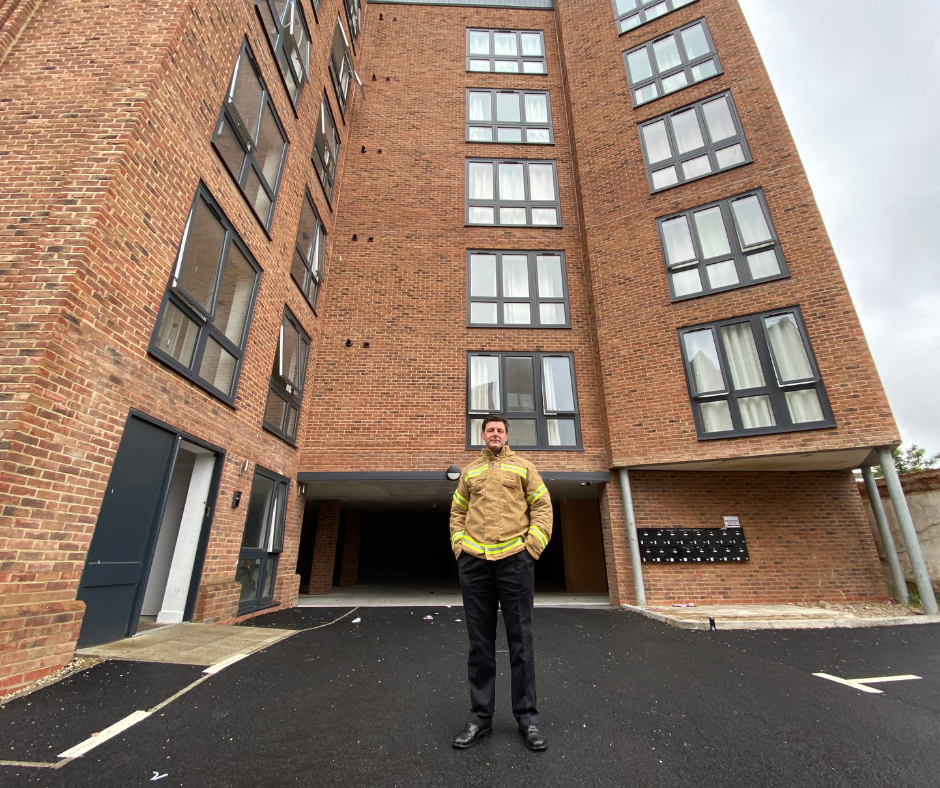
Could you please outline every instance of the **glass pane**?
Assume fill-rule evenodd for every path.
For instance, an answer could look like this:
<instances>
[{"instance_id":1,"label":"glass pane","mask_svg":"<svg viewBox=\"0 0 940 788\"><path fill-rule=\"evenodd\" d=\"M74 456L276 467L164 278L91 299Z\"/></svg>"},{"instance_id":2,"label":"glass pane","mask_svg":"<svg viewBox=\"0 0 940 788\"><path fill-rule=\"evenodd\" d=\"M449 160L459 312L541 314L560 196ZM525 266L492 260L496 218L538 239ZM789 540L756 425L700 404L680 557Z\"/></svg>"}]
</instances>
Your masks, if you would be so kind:
<instances>
[{"instance_id":1,"label":"glass pane","mask_svg":"<svg viewBox=\"0 0 940 788\"><path fill-rule=\"evenodd\" d=\"M566 322L565 305L562 303L541 303L539 306L539 316L541 325L564 325Z\"/></svg>"},{"instance_id":2,"label":"glass pane","mask_svg":"<svg viewBox=\"0 0 940 788\"><path fill-rule=\"evenodd\" d=\"M263 175L269 186L274 187L280 167L283 152L286 145L285 141L270 109L270 105L266 104L262 117L258 142L254 153L256 161L260 167Z\"/></svg>"},{"instance_id":3,"label":"glass pane","mask_svg":"<svg viewBox=\"0 0 940 788\"><path fill-rule=\"evenodd\" d=\"M473 121L492 121L492 107L491 94L487 92L470 91L468 99L468 120Z\"/></svg>"},{"instance_id":4,"label":"glass pane","mask_svg":"<svg viewBox=\"0 0 940 788\"><path fill-rule=\"evenodd\" d=\"M537 33L521 33L522 49L523 56L541 56L544 54L541 35Z\"/></svg>"},{"instance_id":5,"label":"glass pane","mask_svg":"<svg viewBox=\"0 0 940 788\"><path fill-rule=\"evenodd\" d=\"M190 225L183 258L177 284L207 312L211 310L225 229L201 198L197 203Z\"/></svg>"},{"instance_id":6,"label":"glass pane","mask_svg":"<svg viewBox=\"0 0 940 788\"><path fill-rule=\"evenodd\" d=\"M547 419L548 442L550 446L577 446L575 426L575 421L572 419Z\"/></svg>"},{"instance_id":7,"label":"glass pane","mask_svg":"<svg viewBox=\"0 0 940 788\"><path fill-rule=\"evenodd\" d=\"M268 194L261 185L261 181L254 168L250 168L248 173L243 191L247 200L252 206L262 223L266 226L271 206L271 200Z\"/></svg>"},{"instance_id":8,"label":"glass pane","mask_svg":"<svg viewBox=\"0 0 940 788\"><path fill-rule=\"evenodd\" d=\"M765 382L755 342L749 321L722 327L721 332L729 369L735 389L742 390L764 386Z\"/></svg>"},{"instance_id":9,"label":"glass pane","mask_svg":"<svg viewBox=\"0 0 940 788\"><path fill-rule=\"evenodd\" d=\"M290 407L287 421L288 421L285 433L293 439L296 437L299 413L296 408Z\"/></svg>"},{"instance_id":10,"label":"glass pane","mask_svg":"<svg viewBox=\"0 0 940 788\"><path fill-rule=\"evenodd\" d=\"M735 144L735 145L716 151L716 159L718 166L722 169L736 165L744 162L745 158L741 144Z\"/></svg>"},{"instance_id":11,"label":"glass pane","mask_svg":"<svg viewBox=\"0 0 940 788\"><path fill-rule=\"evenodd\" d=\"M627 65L631 82L635 84L647 79L653 76L652 67L649 55L648 49L645 47L627 54Z\"/></svg>"},{"instance_id":12,"label":"glass pane","mask_svg":"<svg viewBox=\"0 0 940 788\"><path fill-rule=\"evenodd\" d=\"M737 133L726 96L722 96L716 100L710 101L702 105L705 120L711 140L715 142L735 136Z\"/></svg>"},{"instance_id":13,"label":"glass pane","mask_svg":"<svg viewBox=\"0 0 940 788\"><path fill-rule=\"evenodd\" d=\"M193 354L199 330L195 322L186 317L179 308L170 301L167 306L160 325L156 343L157 348L175 359L188 368L191 367Z\"/></svg>"},{"instance_id":14,"label":"glass pane","mask_svg":"<svg viewBox=\"0 0 940 788\"><path fill-rule=\"evenodd\" d=\"M744 247L750 246L772 240L772 236L761 205L759 199L756 194L742 199L733 201L731 205L736 224Z\"/></svg>"},{"instance_id":15,"label":"glass pane","mask_svg":"<svg viewBox=\"0 0 940 788\"><path fill-rule=\"evenodd\" d=\"M499 386L499 358L492 356L470 356L470 409L476 411L492 412L501 410Z\"/></svg>"},{"instance_id":16,"label":"glass pane","mask_svg":"<svg viewBox=\"0 0 940 788\"><path fill-rule=\"evenodd\" d=\"M535 446L538 442L537 438L536 419L512 419L510 422L510 431L509 442L515 446Z\"/></svg>"},{"instance_id":17,"label":"glass pane","mask_svg":"<svg viewBox=\"0 0 940 788\"><path fill-rule=\"evenodd\" d=\"M469 443L473 446L480 446L484 444L481 438L482 428L482 418L475 418L470 420L470 439Z\"/></svg>"},{"instance_id":18,"label":"glass pane","mask_svg":"<svg viewBox=\"0 0 940 788\"><path fill-rule=\"evenodd\" d=\"M265 423L279 430L283 430L284 426L284 417L288 407L287 402L280 396L273 391L269 389L263 418Z\"/></svg>"},{"instance_id":19,"label":"glass pane","mask_svg":"<svg viewBox=\"0 0 940 788\"><path fill-rule=\"evenodd\" d=\"M706 433L729 431L733 429L730 411L727 401L723 400L712 402L701 403L700 410L703 431Z\"/></svg>"},{"instance_id":20,"label":"glass pane","mask_svg":"<svg viewBox=\"0 0 940 788\"><path fill-rule=\"evenodd\" d=\"M715 75L719 72L716 65L713 60L709 60L691 67L691 72L693 81L697 82Z\"/></svg>"},{"instance_id":21,"label":"glass pane","mask_svg":"<svg viewBox=\"0 0 940 788\"><path fill-rule=\"evenodd\" d=\"M717 263L706 265L706 271L710 286L712 290L740 283L735 265L733 261L729 260Z\"/></svg>"},{"instance_id":22,"label":"glass pane","mask_svg":"<svg viewBox=\"0 0 940 788\"><path fill-rule=\"evenodd\" d=\"M786 399L792 422L796 424L823 421L824 417L816 390L811 389L786 392Z\"/></svg>"},{"instance_id":23,"label":"glass pane","mask_svg":"<svg viewBox=\"0 0 940 788\"><path fill-rule=\"evenodd\" d=\"M503 255L502 261L503 267L503 296L509 298L527 298L529 294L528 273L528 261L526 255Z\"/></svg>"},{"instance_id":24,"label":"glass pane","mask_svg":"<svg viewBox=\"0 0 940 788\"><path fill-rule=\"evenodd\" d=\"M535 391L533 357L508 357L505 361L507 397L506 408L508 412L533 412L535 408Z\"/></svg>"},{"instance_id":25,"label":"glass pane","mask_svg":"<svg viewBox=\"0 0 940 788\"><path fill-rule=\"evenodd\" d=\"M206 344L198 375L209 384L225 394L230 395L237 359L222 348L220 344L210 337Z\"/></svg>"},{"instance_id":26,"label":"glass pane","mask_svg":"<svg viewBox=\"0 0 940 788\"><path fill-rule=\"evenodd\" d=\"M534 201L553 201L555 198L555 193L553 169L552 164L539 164L531 163L529 166L529 174L531 198Z\"/></svg>"},{"instance_id":27,"label":"glass pane","mask_svg":"<svg viewBox=\"0 0 940 788\"><path fill-rule=\"evenodd\" d=\"M713 332L710 328L684 333L683 340L687 359L692 375L692 386L695 393L702 393L725 390L722 374Z\"/></svg>"},{"instance_id":28,"label":"glass pane","mask_svg":"<svg viewBox=\"0 0 940 788\"><path fill-rule=\"evenodd\" d=\"M469 71L475 71L490 72L490 60L470 60L469 67Z\"/></svg>"},{"instance_id":29,"label":"glass pane","mask_svg":"<svg viewBox=\"0 0 940 788\"><path fill-rule=\"evenodd\" d=\"M536 256L538 287L538 295L542 298L560 298L564 296L561 260L560 256Z\"/></svg>"},{"instance_id":30,"label":"glass pane","mask_svg":"<svg viewBox=\"0 0 940 788\"><path fill-rule=\"evenodd\" d=\"M543 374L544 402L544 410L546 414L560 412L574 412L574 391L571 368L571 361L568 357L560 356L547 356L542 358Z\"/></svg>"},{"instance_id":31,"label":"glass pane","mask_svg":"<svg viewBox=\"0 0 940 788\"><path fill-rule=\"evenodd\" d=\"M493 37L494 45L494 54L497 56L518 56L517 38L515 33L494 33Z\"/></svg>"},{"instance_id":32,"label":"glass pane","mask_svg":"<svg viewBox=\"0 0 940 788\"><path fill-rule=\"evenodd\" d=\"M540 61L525 61L523 64L523 69L524 73L530 73L541 74L545 73L545 64Z\"/></svg>"},{"instance_id":33,"label":"glass pane","mask_svg":"<svg viewBox=\"0 0 940 788\"><path fill-rule=\"evenodd\" d=\"M742 398L737 401L741 417L742 425L745 429L751 429L763 427L775 426L775 420L769 396L763 394L762 396Z\"/></svg>"},{"instance_id":34,"label":"glass pane","mask_svg":"<svg viewBox=\"0 0 940 788\"><path fill-rule=\"evenodd\" d=\"M496 255L470 255L470 295L496 298L497 294Z\"/></svg>"},{"instance_id":35,"label":"glass pane","mask_svg":"<svg viewBox=\"0 0 940 788\"><path fill-rule=\"evenodd\" d=\"M477 55L486 55L490 54L489 47L489 33L486 31L470 31L469 36L469 53Z\"/></svg>"},{"instance_id":36,"label":"glass pane","mask_svg":"<svg viewBox=\"0 0 940 788\"><path fill-rule=\"evenodd\" d=\"M779 262L775 251L771 249L747 257L748 266L750 270L751 276L755 280L779 274L780 270Z\"/></svg>"},{"instance_id":37,"label":"glass pane","mask_svg":"<svg viewBox=\"0 0 940 788\"><path fill-rule=\"evenodd\" d=\"M474 206L469 208L469 222L475 224L486 224L490 225L494 224L495 218L495 209L492 207L478 207Z\"/></svg>"},{"instance_id":38,"label":"glass pane","mask_svg":"<svg viewBox=\"0 0 940 788\"><path fill-rule=\"evenodd\" d=\"M269 539L269 551L282 550L286 516L287 496L289 486L287 482L281 481L277 483L276 502L276 508L272 517L273 525L273 533Z\"/></svg>"},{"instance_id":39,"label":"glass pane","mask_svg":"<svg viewBox=\"0 0 940 788\"><path fill-rule=\"evenodd\" d=\"M526 142L537 144L548 144L551 142L549 129L530 129L532 128L526 130Z\"/></svg>"},{"instance_id":40,"label":"glass pane","mask_svg":"<svg viewBox=\"0 0 940 788\"><path fill-rule=\"evenodd\" d=\"M498 323L497 310L497 302L471 302L470 307L470 322L473 324L479 324L494 325Z\"/></svg>"},{"instance_id":41,"label":"glass pane","mask_svg":"<svg viewBox=\"0 0 940 788\"><path fill-rule=\"evenodd\" d=\"M515 143L522 142L522 131L521 127L516 127L514 128L499 128L497 135L499 142L510 143Z\"/></svg>"},{"instance_id":42,"label":"glass pane","mask_svg":"<svg viewBox=\"0 0 940 788\"><path fill-rule=\"evenodd\" d=\"M227 167L236 179L240 176L242 166L245 156L244 151L238 139L227 118L223 116L220 123L219 129L213 141Z\"/></svg>"},{"instance_id":43,"label":"glass pane","mask_svg":"<svg viewBox=\"0 0 940 788\"><path fill-rule=\"evenodd\" d=\"M684 215L661 223L661 228L663 242L665 247L667 263L671 265L697 259L692 241L687 219Z\"/></svg>"},{"instance_id":44,"label":"glass pane","mask_svg":"<svg viewBox=\"0 0 940 788\"><path fill-rule=\"evenodd\" d=\"M473 141L488 142L493 140L493 135L492 128L488 127L470 127L468 130L468 141Z\"/></svg>"},{"instance_id":45,"label":"glass pane","mask_svg":"<svg viewBox=\"0 0 940 788\"><path fill-rule=\"evenodd\" d=\"M496 60L494 65L495 65L494 71L500 73L518 73L519 69L519 65L517 61L510 61Z\"/></svg>"},{"instance_id":46,"label":"glass pane","mask_svg":"<svg viewBox=\"0 0 940 788\"><path fill-rule=\"evenodd\" d=\"M672 274L672 280L674 295L678 297L702 292L703 289L700 276L699 269L696 267L676 272Z\"/></svg>"},{"instance_id":47,"label":"glass pane","mask_svg":"<svg viewBox=\"0 0 940 788\"><path fill-rule=\"evenodd\" d=\"M618 24L618 29L621 34L636 27L642 23L639 15L634 15L620 20Z\"/></svg>"},{"instance_id":48,"label":"glass pane","mask_svg":"<svg viewBox=\"0 0 940 788\"><path fill-rule=\"evenodd\" d=\"M685 87L688 85L688 81L685 71L681 71L673 75L663 79L662 83L664 94L670 93Z\"/></svg>"},{"instance_id":49,"label":"glass pane","mask_svg":"<svg viewBox=\"0 0 940 788\"><path fill-rule=\"evenodd\" d=\"M701 148L705 144L694 108L672 115L671 121L679 153L684 153Z\"/></svg>"},{"instance_id":50,"label":"glass pane","mask_svg":"<svg viewBox=\"0 0 940 788\"><path fill-rule=\"evenodd\" d=\"M636 101L637 105L642 104L657 98L658 96L658 89L655 83L651 83L646 86L636 91L635 90Z\"/></svg>"},{"instance_id":51,"label":"glass pane","mask_svg":"<svg viewBox=\"0 0 940 788\"><path fill-rule=\"evenodd\" d=\"M287 381L296 387L299 383L301 364L301 345L299 333L290 321L284 320L282 326L283 337L282 348L282 363L281 374Z\"/></svg>"},{"instance_id":52,"label":"glass pane","mask_svg":"<svg viewBox=\"0 0 940 788\"><path fill-rule=\"evenodd\" d=\"M642 132L645 145L647 160L650 164L665 160L671 158L672 154L666 130L665 120L661 120L656 122L642 127Z\"/></svg>"},{"instance_id":53,"label":"glass pane","mask_svg":"<svg viewBox=\"0 0 940 788\"><path fill-rule=\"evenodd\" d=\"M275 567L275 558L270 556L265 560L264 589L261 596L266 599L273 596L275 576L276 576Z\"/></svg>"},{"instance_id":54,"label":"glass pane","mask_svg":"<svg viewBox=\"0 0 940 788\"><path fill-rule=\"evenodd\" d=\"M488 162L470 162L468 169L468 180L467 195L469 199L476 200L488 200L494 198L493 164Z\"/></svg>"},{"instance_id":55,"label":"glass pane","mask_svg":"<svg viewBox=\"0 0 940 788\"><path fill-rule=\"evenodd\" d=\"M275 491L275 481L256 473L253 478L241 545L246 548L261 548L265 546L266 537L272 502Z\"/></svg>"},{"instance_id":56,"label":"glass pane","mask_svg":"<svg viewBox=\"0 0 940 788\"><path fill-rule=\"evenodd\" d=\"M707 54L711 51L702 23L699 23L681 31L681 35L686 54L688 60L693 60Z\"/></svg>"},{"instance_id":57,"label":"glass pane","mask_svg":"<svg viewBox=\"0 0 940 788\"><path fill-rule=\"evenodd\" d=\"M548 97L544 94L530 94L525 94L525 117L526 123L548 123Z\"/></svg>"},{"instance_id":58,"label":"glass pane","mask_svg":"<svg viewBox=\"0 0 940 788\"><path fill-rule=\"evenodd\" d=\"M500 208L500 224L505 225L526 225L526 208Z\"/></svg>"},{"instance_id":59,"label":"glass pane","mask_svg":"<svg viewBox=\"0 0 940 788\"><path fill-rule=\"evenodd\" d=\"M501 92L496 94L496 116L498 122L521 122L521 109L520 94L516 93L507 93Z\"/></svg>"},{"instance_id":60,"label":"glass pane","mask_svg":"<svg viewBox=\"0 0 940 788\"><path fill-rule=\"evenodd\" d=\"M682 62L675 36L671 35L667 37L654 42L652 46L659 74L665 72L677 66L681 65Z\"/></svg>"},{"instance_id":61,"label":"glass pane","mask_svg":"<svg viewBox=\"0 0 940 788\"><path fill-rule=\"evenodd\" d=\"M778 380L781 384L806 379L813 377L812 368L793 313L786 313L764 318L767 335L772 350Z\"/></svg>"},{"instance_id":62,"label":"glass pane","mask_svg":"<svg viewBox=\"0 0 940 788\"><path fill-rule=\"evenodd\" d=\"M531 312L529 303L504 303L504 324L528 325L531 324Z\"/></svg>"},{"instance_id":63,"label":"glass pane","mask_svg":"<svg viewBox=\"0 0 940 788\"><path fill-rule=\"evenodd\" d=\"M311 252L316 236L316 232L317 219L315 210L311 204L309 199L305 198L302 203L302 207L297 236L296 240L296 244L308 261L311 259Z\"/></svg>"},{"instance_id":64,"label":"glass pane","mask_svg":"<svg viewBox=\"0 0 940 788\"><path fill-rule=\"evenodd\" d=\"M730 254L731 251L720 208L716 206L705 210L696 212L693 216L704 260L721 255Z\"/></svg>"},{"instance_id":65,"label":"glass pane","mask_svg":"<svg viewBox=\"0 0 940 788\"><path fill-rule=\"evenodd\" d=\"M510 200L523 201L525 197L523 175L523 165L520 163L515 164L503 163L498 164L499 176L499 200Z\"/></svg>"},{"instance_id":66,"label":"glass pane","mask_svg":"<svg viewBox=\"0 0 940 788\"><path fill-rule=\"evenodd\" d=\"M241 584L240 597L240 601L250 600L256 598L261 567L261 559L240 559L236 570L235 581Z\"/></svg>"},{"instance_id":67,"label":"glass pane","mask_svg":"<svg viewBox=\"0 0 940 788\"><path fill-rule=\"evenodd\" d=\"M711 165L707 155L703 155L682 163L683 174L686 180L688 180L705 175L711 172Z\"/></svg>"},{"instance_id":68,"label":"glass pane","mask_svg":"<svg viewBox=\"0 0 940 788\"><path fill-rule=\"evenodd\" d=\"M556 208L532 208L532 225L553 226L558 224Z\"/></svg>"},{"instance_id":69,"label":"glass pane","mask_svg":"<svg viewBox=\"0 0 940 788\"><path fill-rule=\"evenodd\" d=\"M646 21L649 21L667 13L668 9L665 3L660 3L647 9L645 13Z\"/></svg>"},{"instance_id":70,"label":"glass pane","mask_svg":"<svg viewBox=\"0 0 940 788\"><path fill-rule=\"evenodd\" d=\"M678 178L676 168L671 166L667 168L653 172L651 176L654 189L661 189L678 183Z\"/></svg>"},{"instance_id":71,"label":"glass pane","mask_svg":"<svg viewBox=\"0 0 940 788\"><path fill-rule=\"evenodd\" d=\"M214 324L235 346L241 347L255 279L255 272L235 244L231 244L229 250L219 289L219 293Z\"/></svg>"},{"instance_id":72,"label":"glass pane","mask_svg":"<svg viewBox=\"0 0 940 788\"><path fill-rule=\"evenodd\" d=\"M616 15L620 16L630 11L635 9L637 0L615 0Z\"/></svg>"},{"instance_id":73,"label":"glass pane","mask_svg":"<svg viewBox=\"0 0 940 788\"><path fill-rule=\"evenodd\" d=\"M305 262L298 251L295 250L292 260L291 273L292 277L306 294L307 278L307 270Z\"/></svg>"},{"instance_id":74,"label":"glass pane","mask_svg":"<svg viewBox=\"0 0 940 788\"><path fill-rule=\"evenodd\" d=\"M232 93L232 101L253 142L257 139L258 128L263 90L260 82L245 51L240 56L236 69L234 89Z\"/></svg>"}]
</instances>

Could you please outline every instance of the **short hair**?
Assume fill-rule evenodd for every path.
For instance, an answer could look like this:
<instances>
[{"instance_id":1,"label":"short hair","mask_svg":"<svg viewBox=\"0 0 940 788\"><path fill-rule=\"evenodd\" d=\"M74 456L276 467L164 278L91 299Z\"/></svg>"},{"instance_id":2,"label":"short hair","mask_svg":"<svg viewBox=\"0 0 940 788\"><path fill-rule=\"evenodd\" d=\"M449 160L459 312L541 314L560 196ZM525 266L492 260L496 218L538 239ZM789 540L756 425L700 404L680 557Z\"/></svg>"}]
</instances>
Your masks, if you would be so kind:
<instances>
[{"instance_id":1,"label":"short hair","mask_svg":"<svg viewBox=\"0 0 940 788\"><path fill-rule=\"evenodd\" d=\"M504 425L507 435L509 430L507 420L502 415L496 414L491 414L484 417L481 427L481 433L485 431L487 424L491 422L500 422Z\"/></svg>"}]
</instances>

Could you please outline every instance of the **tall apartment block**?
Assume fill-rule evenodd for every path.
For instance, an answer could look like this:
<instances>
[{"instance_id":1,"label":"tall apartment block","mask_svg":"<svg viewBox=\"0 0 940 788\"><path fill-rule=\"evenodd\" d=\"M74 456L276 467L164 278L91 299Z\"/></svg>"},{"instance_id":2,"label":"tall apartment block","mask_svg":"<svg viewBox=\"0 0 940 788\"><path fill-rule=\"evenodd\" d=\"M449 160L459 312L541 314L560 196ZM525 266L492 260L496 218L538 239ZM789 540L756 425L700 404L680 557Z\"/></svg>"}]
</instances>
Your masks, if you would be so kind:
<instances>
[{"instance_id":1,"label":"tall apartment block","mask_svg":"<svg viewBox=\"0 0 940 788\"><path fill-rule=\"evenodd\" d=\"M0 332L0 691L8 691L63 666L77 648L184 621L227 623L296 604L299 593L328 594L333 585L455 582L446 524L458 468L476 457L482 416L499 412L509 420L510 445L540 467L554 500L557 535L537 566L539 588L609 594L611 603L742 602L885 598L887 589L851 471L900 438L802 166L757 50L736 0L415 0L163 0L115 4L107 0L3 0L0 4Z\"/></svg>"}]
</instances>

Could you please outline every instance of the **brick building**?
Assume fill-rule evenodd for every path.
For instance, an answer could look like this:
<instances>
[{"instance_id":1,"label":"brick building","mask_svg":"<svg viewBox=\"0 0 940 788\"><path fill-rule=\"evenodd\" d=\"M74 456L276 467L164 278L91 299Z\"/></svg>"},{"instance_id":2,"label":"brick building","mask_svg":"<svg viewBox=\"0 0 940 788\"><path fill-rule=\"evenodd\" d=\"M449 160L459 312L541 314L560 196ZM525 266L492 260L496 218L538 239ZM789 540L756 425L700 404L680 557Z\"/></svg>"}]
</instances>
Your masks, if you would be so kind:
<instances>
[{"instance_id":1,"label":"brick building","mask_svg":"<svg viewBox=\"0 0 940 788\"><path fill-rule=\"evenodd\" d=\"M453 576L445 523L454 482L445 470L473 459L482 414L499 411L510 419L510 442L543 470L556 507L557 536L538 568L542 587L609 592L613 604L635 602L628 519L641 529L716 529L736 517L746 537L749 561L644 562L647 600L744 601L884 598L886 584L851 472L877 447L899 443L893 418L782 113L736 0L544 0L359 2L355 0L169 0L115 6L102 0L3 0L0 4L2 227L0 314L0 460L0 693L63 666L77 646L132 635L141 627L190 620L222 623L295 604L300 590L327 594L334 583L419 582Z\"/></svg>"}]
</instances>

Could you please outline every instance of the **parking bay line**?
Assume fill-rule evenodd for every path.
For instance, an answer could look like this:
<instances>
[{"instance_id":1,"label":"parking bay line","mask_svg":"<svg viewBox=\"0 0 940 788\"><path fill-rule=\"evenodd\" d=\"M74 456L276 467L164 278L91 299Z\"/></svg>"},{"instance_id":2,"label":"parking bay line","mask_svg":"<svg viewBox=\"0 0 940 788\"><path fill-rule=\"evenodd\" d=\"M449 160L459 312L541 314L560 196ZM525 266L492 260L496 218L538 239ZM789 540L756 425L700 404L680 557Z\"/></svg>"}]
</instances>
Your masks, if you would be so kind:
<instances>
[{"instance_id":1,"label":"parking bay line","mask_svg":"<svg viewBox=\"0 0 940 788\"><path fill-rule=\"evenodd\" d=\"M818 672L812 675L845 685L864 692L874 694L883 694L883 690L868 686L869 684L913 680L919 680L923 677L911 674L854 679L843 679L826 673Z\"/></svg>"}]
</instances>

